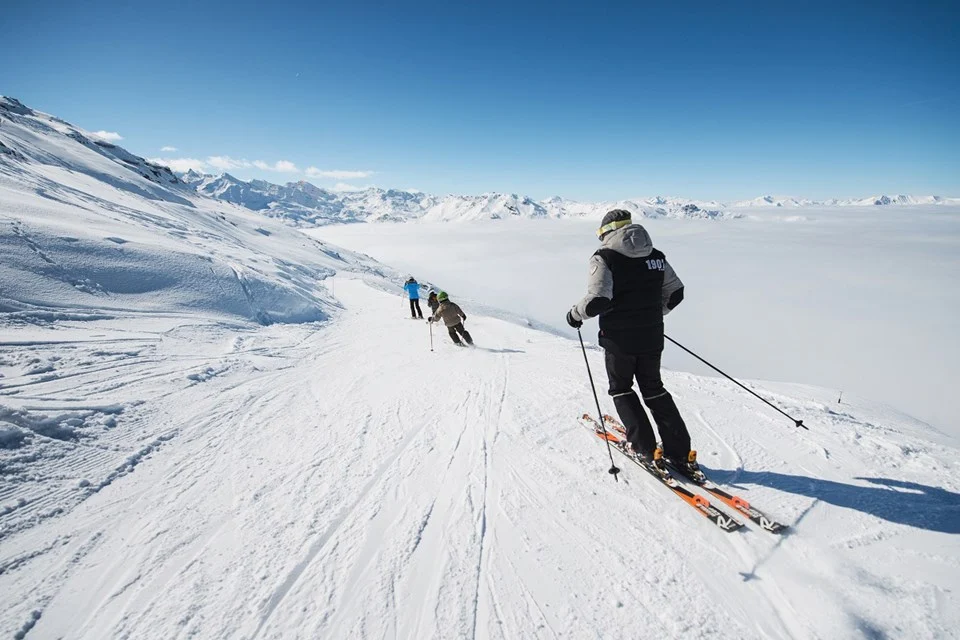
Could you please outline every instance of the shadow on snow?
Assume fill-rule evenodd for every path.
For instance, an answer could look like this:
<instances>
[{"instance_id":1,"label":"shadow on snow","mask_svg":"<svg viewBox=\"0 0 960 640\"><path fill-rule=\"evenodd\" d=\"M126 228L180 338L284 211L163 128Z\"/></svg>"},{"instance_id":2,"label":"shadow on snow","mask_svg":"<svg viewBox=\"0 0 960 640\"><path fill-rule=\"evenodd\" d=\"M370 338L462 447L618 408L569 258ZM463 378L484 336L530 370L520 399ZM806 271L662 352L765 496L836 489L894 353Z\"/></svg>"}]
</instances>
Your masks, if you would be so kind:
<instances>
[{"instance_id":1,"label":"shadow on snow","mask_svg":"<svg viewBox=\"0 0 960 640\"><path fill-rule=\"evenodd\" d=\"M765 486L786 492L813 498L829 504L855 510L891 522L927 530L951 534L960 534L960 494L938 487L884 478L854 478L870 484L866 486L774 472L734 471L717 469L711 473L720 480L725 475L730 478L731 486L750 484Z\"/></svg>"},{"instance_id":2,"label":"shadow on snow","mask_svg":"<svg viewBox=\"0 0 960 640\"><path fill-rule=\"evenodd\" d=\"M506 348L495 349L491 348L474 346L474 348L479 351L483 351L491 353L500 353L504 354L519 353L525 353L525 351L521 350Z\"/></svg>"}]
</instances>

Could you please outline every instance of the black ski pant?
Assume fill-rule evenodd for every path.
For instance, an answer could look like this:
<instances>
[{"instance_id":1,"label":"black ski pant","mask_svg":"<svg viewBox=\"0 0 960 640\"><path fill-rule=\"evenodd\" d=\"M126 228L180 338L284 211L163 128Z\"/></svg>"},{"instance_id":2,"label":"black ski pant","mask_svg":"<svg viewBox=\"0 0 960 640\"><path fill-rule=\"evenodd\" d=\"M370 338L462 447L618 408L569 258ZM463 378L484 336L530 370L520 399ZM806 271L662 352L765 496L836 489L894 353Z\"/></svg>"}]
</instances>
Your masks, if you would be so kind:
<instances>
[{"instance_id":1,"label":"black ski pant","mask_svg":"<svg viewBox=\"0 0 960 640\"><path fill-rule=\"evenodd\" d=\"M422 319L423 317L421 310L420 311L419 299L410 299L410 308L412 317Z\"/></svg>"},{"instance_id":2,"label":"black ski pant","mask_svg":"<svg viewBox=\"0 0 960 640\"><path fill-rule=\"evenodd\" d=\"M645 454L652 453L656 446L656 438L651 424L637 395L633 390L633 380L636 379L644 403L651 413L657 426L662 442L665 456L679 462L686 461L691 445L689 433L672 397L664 388L660 372L661 354L631 355L605 350L605 361L609 384L609 392L622 422L626 428L627 436L635 451Z\"/></svg>"},{"instance_id":3,"label":"black ski pant","mask_svg":"<svg viewBox=\"0 0 960 640\"><path fill-rule=\"evenodd\" d=\"M473 341L471 336L467 330L466 330L461 322L447 328L450 336L455 344L462 344L460 337L461 335L466 342L466 343L472 345Z\"/></svg>"}]
</instances>

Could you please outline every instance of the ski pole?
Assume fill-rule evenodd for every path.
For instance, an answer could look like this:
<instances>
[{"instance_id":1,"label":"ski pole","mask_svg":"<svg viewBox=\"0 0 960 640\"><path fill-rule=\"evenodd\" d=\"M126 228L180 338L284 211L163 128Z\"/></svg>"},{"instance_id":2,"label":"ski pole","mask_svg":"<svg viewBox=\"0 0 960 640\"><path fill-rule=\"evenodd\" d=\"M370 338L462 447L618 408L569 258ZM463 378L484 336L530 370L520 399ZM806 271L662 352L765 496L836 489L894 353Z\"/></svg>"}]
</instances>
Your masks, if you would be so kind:
<instances>
[{"instance_id":1,"label":"ski pole","mask_svg":"<svg viewBox=\"0 0 960 640\"><path fill-rule=\"evenodd\" d=\"M433 344L432 322L428 321L427 323L429 328L430 338L430 351L432 352L434 351Z\"/></svg>"},{"instance_id":2,"label":"ski pole","mask_svg":"<svg viewBox=\"0 0 960 640\"><path fill-rule=\"evenodd\" d=\"M595 386L580 329L578 328L578 335L588 374L591 390L594 396L598 412L599 420L598 425L605 425L602 411L596 391ZM615 464L613 458L609 438L604 438L607 445L608 454L610 457L611 467L608 471L615 479L618 483L618 474L621 470ZM607 432L605 426L603 431Z\"/></svg>"},{"instance_id":3,"label":"ski pole","mask_svg":"<svg viewBox=\"0 0 960 640\"><path fill-rule=\"evenodd\" d=\"M798 420L758 394L737 380L692 351L666 335L664 335L665 338L719 373L730 380L777 411L789 419L794 422L795 426L808 430L810 429L804 425L802 420Z\"/></svg>"}]
</instances>

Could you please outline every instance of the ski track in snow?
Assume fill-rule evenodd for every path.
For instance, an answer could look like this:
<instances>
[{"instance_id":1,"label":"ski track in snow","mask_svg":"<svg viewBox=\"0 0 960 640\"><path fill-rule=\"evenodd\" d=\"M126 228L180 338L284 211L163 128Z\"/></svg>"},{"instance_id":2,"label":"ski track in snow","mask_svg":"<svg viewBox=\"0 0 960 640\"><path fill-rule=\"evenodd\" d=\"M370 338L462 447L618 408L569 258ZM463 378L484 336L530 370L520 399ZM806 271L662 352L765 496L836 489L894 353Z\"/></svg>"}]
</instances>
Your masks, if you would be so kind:
<instances>
[{"instance_id":1,"label":"ski track in snow","mask_svg":"<svg viewBox=\"0 0 960 640\"><path fill-rule=\"evenodd\" d=\"M618 484L606 474L605 449L574 421L591 403L577 343L491 318L470 316L477 348L456 349L441 329L430 352L426 325L399 316L396 299L349 277L337 277L336 292L344 309L332 323L256 327L165 316L140 319L135 331L122 319L26 328L1 345L0 405L19 403L3 420L33 432L33 461L6 455L0 514L0 632L35 638L172 637L631 638L649 635L733 638L949 637L955 627L960 523L955 447L932 443L893 413L868 405L829 405L829 390L777 384L768 393L812 427L801 433L724 381L668 371L666 379L691 427L704 467L795 529L779 539L748 526L740 533L724 534L626 464ZM43 435L44 417L70 415L63 440ZM911 493L926 501L920 510L901 499ZM601 372L601 353L590 350L591 364Z\"/></svg>"}]
</instances>

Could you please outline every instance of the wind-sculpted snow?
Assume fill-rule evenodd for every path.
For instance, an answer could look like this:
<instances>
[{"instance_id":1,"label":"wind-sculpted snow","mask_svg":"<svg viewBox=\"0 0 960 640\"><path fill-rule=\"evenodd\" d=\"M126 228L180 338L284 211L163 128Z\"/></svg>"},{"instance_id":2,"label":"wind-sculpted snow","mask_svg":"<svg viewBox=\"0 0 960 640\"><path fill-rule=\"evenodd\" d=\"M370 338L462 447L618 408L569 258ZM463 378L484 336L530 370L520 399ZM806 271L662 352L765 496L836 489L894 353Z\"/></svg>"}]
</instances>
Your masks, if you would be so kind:
<instances>
[{"instance_id":1,"label":"wind-sculpted snow","mask_svg":"<svg viewBox=\"0 0 960 640\"><path fill-rule=\"evenodd\" d=\"M95 139L82 130L52 116L29 109L14 99L0 96L0 142L8 151L6 161L18 160L22 165L32 162L62 167L72 172L81 172L124 190L135 193L149 199L162 199L189 205L182 183L169 168L154 164L113 144Z\"/></svg>"},{"instance_id":2,"label":"wind-sculpted snow","mask_svg":"<svg viewBox=\"0 0 960 640\"><path fill-rule=\"evenodd\" d=\"M11 152L0 155L0 311L7 312L9 321L42 321L53 318L93 319L123 312L175 312L227 317L260 323L317 321L326 319L338 306L317 283L340 269L355 269L396 279L400 276L355 253L340 252L247 210L198 195L172 173L111 144L93 140L80 129L51 116L31 110L13 99L0 97L0 144Z\"/></svg>"}]
</instances>

